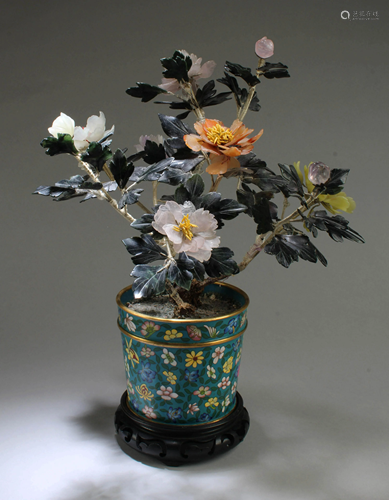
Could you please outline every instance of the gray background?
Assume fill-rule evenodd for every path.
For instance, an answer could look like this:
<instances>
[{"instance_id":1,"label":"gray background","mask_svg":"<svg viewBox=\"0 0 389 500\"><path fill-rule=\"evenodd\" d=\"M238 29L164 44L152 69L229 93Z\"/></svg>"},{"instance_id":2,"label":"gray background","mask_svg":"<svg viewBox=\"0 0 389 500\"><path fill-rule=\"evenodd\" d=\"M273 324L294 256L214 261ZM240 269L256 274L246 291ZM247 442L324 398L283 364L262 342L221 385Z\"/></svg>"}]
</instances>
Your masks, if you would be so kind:
<instances>
[{"instance_id":1,"label":"gray background","mask_svg":"<svg viewBox=\"0 0 389 500\"><path fill-rule=\"evenodd\" d=\"M289 1L284 0L227 2L215 1L38 1L15 1L3 6L1 19L2 127L1 131L3 183L1 199L2 242L1 403L1 497L8 500L145 499L184 499L388 500L389 441L387 299L387 153L388 6L383 0ZM254 151L274 169L278 163L322 161L335 168L352 168L345 191L356 200L357 210L350 216L351 226L365 237L367 245L337 244L322 233L316 243L329 261L328 268L303 262L285 270L270 256L260 255L243 274L230 280L251 295L250 324L245 341L239 388L253 421L247 439L235 451L209 464L176 470L154 465L136 455L133 460L124 455L114 441L112 423L114 410L125 387L120 340L116 325L115 294L130 282L131 261L120 240L135 234L113 210L98 201L57 203L31 194L38 187L78 173L71 157L48 158L39 144L55 117L64 111L82 126L88 116L104 110L108 126L116 125L113 147L133 147L141 134L161 133L156 113L169 110L128 97L124 91L138 80L158 85L162 74L159 59L181 48L218 63L214 76L220 78L225 59L254 67L253 45L264 34L275 41L275 60L288 64L292 78L276 81L264 80L259 87L262 110L244 120L252 128L265 130ZM223 244L231 245L239 259L253 239L255 228L244 215L223 230ZM339 13L343 10L378 12L379 21L342 20ZM234 104L227 103L206 113L231 123L235 115ZM234 180L221 183L226 195L233 190Z\"/></svg>"}]
</instances>

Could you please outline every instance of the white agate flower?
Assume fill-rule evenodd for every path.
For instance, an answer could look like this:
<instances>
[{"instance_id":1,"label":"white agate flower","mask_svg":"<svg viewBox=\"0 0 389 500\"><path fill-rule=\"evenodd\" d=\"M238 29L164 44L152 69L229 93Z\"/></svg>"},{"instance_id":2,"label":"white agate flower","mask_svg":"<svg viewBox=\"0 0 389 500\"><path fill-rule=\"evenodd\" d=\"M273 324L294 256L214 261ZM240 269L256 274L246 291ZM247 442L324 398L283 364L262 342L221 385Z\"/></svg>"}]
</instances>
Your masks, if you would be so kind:
<instances>
[{"instance_id":1,"label":"white agate flower","mask_svg":"<svg viewBox=\"0 0 389 500\"><path fill-rule=\"evenodd\" d=\"M155 142L159 145L163 145L164 141L164 139L162 135L156 135L158 136L150 135L141 135L139 139L139 144L135 146L136 151L139 152L143 151L145 147L147 141Z\"/></svg>"},{"instance_id":2,"label":"white agate flower","mask_svg":"<svg viewBox=\"0 0 389 500\"><path fill-rule=\"evenodd\" d=\"M106 131L105 128L106 121L104 113L100 111L100 116L93 115L87 119L86 127L75 126L75 122L72 118L61 112L60 116L55 119L52 125L48 130L51 135L57 138L60 133L65 134L69 134L73 139L74 144L77 150L82 151L88 148L90 142L96 142L114 132L114 125L110 130Z\"/></svg>"},{"instance_id":3,"label":"white agate flower","mask_svg":"<svg viewBox=\"0 0 389 500\"><path fill-rule=\"evenodd\" d=\"M69 134L72 138L74 134L75 124L73 119L64 113L61 112L59 117L54 120L52 124L52 127L48 128L49 133L54 137L58 138L58 134Z\"/></svg>"},{"instance_id":4,"label":"white agate flower","mask_svg":"<svg viewBox=\"0 0 389 500\"><path fill-rule=\"evenodd\" d=\"M201 66L202 58L198 58L194 53L190 54L184 50L179 50L183 55L187 57L189 56L192 61L192 65L188 72L188 76L193 87L196 88L196 80L203 78L209 78L212 74L217 64L213 61L208 61ZM172 78L163 78L162 83L158 86L163 89L174 93L180 90L180 84L176 79Z\"/></svg>"},{"instance_id":5,"label":"white agate flower","mask_svg":"<svg viewBox=\"0 0 389 500\"><path fill-rule=\"evenodd\" d=\"M81 151L87 149L90 142L96 142L102 139L106 136L114 132L114 125L110 130L106 131L105 129L106 119L104 113L100 111L99 116L93 115L88 118L87 123L85 127L76 126L74 131L74 135L73 139L76 148Z\"/></svg>"},{"instance_id":6,"label":"white agate flower","mask_svg":"<svg viewBox=\"0 0 389 500\"><path fill-rule=\"evenodd\" d=\"M220 237L217 237L215 233L218 224L213 214L202 208L196 210L194 204L188 201L181 205L173 201L169 201L161 205L156 213L152 224L153 228L161 234L166 235L172 244L176 253L185 252L186 254L195 258L201 262L209 260L212 250L220 245Z\"/></svg>"}]
</instances>

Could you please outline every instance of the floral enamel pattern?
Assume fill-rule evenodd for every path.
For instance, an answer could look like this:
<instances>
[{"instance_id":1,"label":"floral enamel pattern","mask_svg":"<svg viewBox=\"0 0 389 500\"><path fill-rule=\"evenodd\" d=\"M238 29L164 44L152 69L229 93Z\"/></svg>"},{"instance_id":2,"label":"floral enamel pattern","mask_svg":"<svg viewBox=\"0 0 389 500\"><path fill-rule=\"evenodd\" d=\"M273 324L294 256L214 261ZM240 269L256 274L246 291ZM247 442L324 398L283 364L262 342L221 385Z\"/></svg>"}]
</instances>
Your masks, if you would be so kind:
<instances>
[{"instance_id":1,"label":"floral enamel pattern","mask_svg":"<svg viewBox=\"0 0 389 500\"><path fill-rule=\"evenodd\" d=\"M192 425L215 421L227 415L234 409L241 355L243 333L247 324L247 310L242 308L234 315L212 320L202 320L195 322L177 322L155 318L138 317L135 311L129 311L119 307L119 325L122 332L122 344L127 382L128 406L141 417L163 423L182 425ZM131 300L130 293L127 300Z\"/></svg>"},{"instance_id":2,"label":"floral enamel pattern","mask_svg":"<svg viewBox=\"0 0 389 500\"><path fill-rule=\"evenodd\" d=\"M193 344L189 347L175 348L152 345L148 345L143 342L132 339L131 350L135 354L128 355L128 347L124 351L127 381L128 399L131 409L145 418L149 418L159 422L184 425L215 421L234 409L238 374L240 363L240 349L236 349L237 339L229 341L228 337L222 346L202 345L197 348ZM124 347L129 344L128 336L122 333ZM139 363L131 363L137 356ZM213 357L216 351L219 356ZM215 359L219 360L215 365ZM241 336L239 344L241 346Z\"/></svg>"},{"instance_id":3,"label":"floral enamel pattern","mask_svg":"<svg viewBox=\"0 0 389 500\"><path fill-rule=\"evenodd\" d=\"M149 319L142 317L137 317L135 311L129 312L119 306L119 314L118 323L121 328L132 335L144 339L148 339L152 341L161 342L168 344L187 343L193 345L194 342L202 343L214 340L219 341L227 336L231 337L245 330L247 323L247 314L245 309L236 315L213 320L200 320L194 324L193 322L171 323L165 320L158 320L157 318ZM124 306L134 298L130 289L122 297L123 304Z\"/></svg>"}]
</instances>

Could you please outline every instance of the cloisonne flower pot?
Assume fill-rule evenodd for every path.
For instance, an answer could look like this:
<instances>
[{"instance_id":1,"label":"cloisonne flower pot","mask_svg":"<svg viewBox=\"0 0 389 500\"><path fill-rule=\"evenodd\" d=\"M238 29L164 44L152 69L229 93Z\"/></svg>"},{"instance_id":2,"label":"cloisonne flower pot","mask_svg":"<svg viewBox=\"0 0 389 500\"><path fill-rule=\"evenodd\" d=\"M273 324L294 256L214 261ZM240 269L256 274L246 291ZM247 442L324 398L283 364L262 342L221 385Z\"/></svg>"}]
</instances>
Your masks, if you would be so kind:
<instances>
[{"instance_id":1,"label":"cloisonne flower pot","mask_svg":"<svg viewBox=\"0 0 389 500\"><path fill-rule=\"evenodd\" d=\"M243 440L249 428L249 417L237 388L241 356L243 334L247 325L248 296L241 290L228 284L214 284L208 286L205 291L220 294L231 299L240 306L225 316L202 319L164 319L136 312L125 305L134 300L131 286L124 289L117 296L119 314L118 325L121 332L127 383L127 390L123 395L115 417L115 427L119 443L122 449L129 452L133 449L154 457L169 465L177 465L204 460L233 448Z\"/></svg>"}]
</instances>

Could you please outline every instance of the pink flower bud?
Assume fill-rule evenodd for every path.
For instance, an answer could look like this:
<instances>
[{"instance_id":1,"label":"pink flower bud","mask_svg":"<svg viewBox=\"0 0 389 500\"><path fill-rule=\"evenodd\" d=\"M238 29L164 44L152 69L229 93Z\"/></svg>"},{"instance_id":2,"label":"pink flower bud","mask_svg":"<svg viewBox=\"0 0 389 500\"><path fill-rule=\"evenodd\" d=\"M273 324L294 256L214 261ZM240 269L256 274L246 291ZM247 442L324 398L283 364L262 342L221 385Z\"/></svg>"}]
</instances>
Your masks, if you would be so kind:
<instances>
[{"instance_id":1,"label":"pink flower bud","mask_svg":"<svg viewBox=\"0 0 389 500\"><path fill-rule=\"evenodd\" d=\"M273 41L269 39L266 36L256 42L255 47L255 52L257 56L263 59L265 59L271 57L274 53L274 45Z\"/></svg>"},{"instance_id":2,"label":"pink flower bud","mask_svg":"<svg viewBox=\"0 0 389 500\"><path fill-rule=\"evenodd\" d=\"M322 162L314 162L309 165L308 178L312 184L317 185L324 184L330 178L331 172L330 168Z\"/></svg>"}]
</instances>

